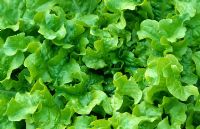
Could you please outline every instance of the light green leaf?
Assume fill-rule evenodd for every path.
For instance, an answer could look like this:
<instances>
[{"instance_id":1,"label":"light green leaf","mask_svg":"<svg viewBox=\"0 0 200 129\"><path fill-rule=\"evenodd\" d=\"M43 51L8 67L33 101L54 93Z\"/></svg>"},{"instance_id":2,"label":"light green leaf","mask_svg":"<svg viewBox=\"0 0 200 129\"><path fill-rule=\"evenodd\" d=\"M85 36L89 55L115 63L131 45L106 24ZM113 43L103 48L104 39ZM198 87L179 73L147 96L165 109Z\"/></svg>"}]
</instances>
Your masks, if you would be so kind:
<instances>
[{"instance_id":1,"label":"light green leaf","mask_svg":"<svg viewBox=\"0 0 200 129\"><path fill-rule=\"evenodd\" d=\"M23 7L24 7L25 4L24 1L19 0L15 0L14 2L11 0L6 0L8 1L2 0L0 2L0 15L1 13L0 22L0 30L3 30L7 28L11 28L12 30L17 31L19 28L19 20L24 11Z\"/></svg>"},{"instance_id":2,"label":"light green leaf","mask_svg":"<svg viewBox=\"0 0 200 129\"><path fill-rule=\"evenodd\" d=\"M36 48L40 46L40 45L39 41L38 41L32 37L31 36L27 36L26 38L25 33L21 33L13 36L11 36L7 38L5 43L4 46L4 51L6 55L11 56L15 55L18 51L24 52L28 50L30 50L30 52L33 52L39 48Z\"/></svg>"},{"instance_id":3,"label":"light green leaf","mask_svg":"<svg viewBox=\"0 0 200 129\"><path fill-rule=\"evenodd\" d=\"M123 101L123 97L120 95L116 93L116 94L111 97L112 98L109 97L103 100L103 101L102 105L106 113L111 114L119 109L120 109L121 105L122 107Z\"/></svg>"},{"instance_id":4,"label":"light green leaf","mask_svg":"<svg viewBox=\"0 0 200 129\"><path fill-rule=\"evenodd\" d=\"M0 62L0 82L6 79L10 79L10 78L12 71L20 67L23 63L24 59L24 55L20 52L19 51L16 55L12 56L7 56L3 54L5 53L0 52L0 57L1 55Z\"/></svg>"},{"instance_id":5,"label":"light green leaf","mask_svg":"<svg viewBox=\"0 0 200 129\"><path fill-rule=\"evenodd\" d=\"M63 8L58 7L54 7L52 10L56 13L51 15L50 10L49 10L45 12L39 12L34 16L34 20L40 27L41 28L37 31L41 34L44 35L45 38L50 40L57 39L55 38L59 39L59 40L64 38L66 34L67 33L64 25L64 18L63 20L64 12L62 9Z\"/></svg>"},{"instance_id":6,"label":"light green leaf","mask_svg":"<svg viewBox=\"0 0 200 129\"><path fill-rule=\"evenodd\" d=\"M70 120L73 114L74 113L72 109L68 107L67 106L62 109L59 108L55 101L55 99L50 93L46 86L43 84L41 80L38 80L34 85L30 92L33 94L38 94L39 100L39 104L37 110L32 116L30 119L27 119L29 124L35 128L50 129L62 129L66 128L67 125L71 123L71 121Z\"/></svg>"},{"instance_id":7,"label":"light green leaf","mask_svg":"<svg viewBox=\"0 0 200 129\"><path fill-rule=\"evenodd\" d=\"M180 79L180 73L182 72L183 68L181 64L180 64L175 56L171 55L166 55L165 57L157 58L150 58L149 60L148 67L145 73L145 76L150 85L159 85L165 87L167 87L168 91L175 97L183 101L186 101L188 97L192 95L197 96L199 95L197 87L193 86L182 86L182 85L179 79Z\"/></svg>"},{"instance_id":8,"label":"light green leaf","mask_svg":"<svg viewBox=\"0 0 200 129\"><path fill-rule=\"evenodd\" d=\"M104 60L104 45L103 47L104 43L102 41L98 40L99 41L95 41L94 46L95 44L95 49L97 50L92 50L91 48L87 48L86 51L86 55L84 55L82 59L84 63L85 63L87 67L95 69L99 69L105 67L107 65L105 61Z\"/></svg>"},{"instance_id":9,"label":"light green leaf","mask_svg":"<svg viewBox=\"0 0 200 129\"><path fill-rule=\"evenodd\" d=\"M96 90L94 91L88 92L88 93L84 95L77 98L75 98L69 101L67 105L72 108L73 108L76 113L81 114L89 114L95 106L100 104L106 97L106 94L105 93L101 91Z\"/></svg>"},{"instance_id":10,"label":"light green leaf","mask_svg":"<svg viewBox=\"0 0 200 129\"><path fill-rule=\"evenodd\" d=\"M117 113L113 115L109 120L112 124L114 128L121 129L119 128L128 129L132 128L131 129L135 128L137 129L140 123L140 122L145 121L153 122L156 119L152 117L153 118L149 118L145 116L137 117L130 115L132 114L126 113Z\"/></svg>"},{"instance_id":11,"label":"light green leaf","mask_svg":"<svg viewBox=\"0 0 200 129\"><path fill-rule=\"evenodd\" d=\"M145 116L154 117L161 118L162 112L161 108L159 108L155 106L145 102L142 102L142 103L135 105L135 107L133 109L133 114L137 116Z\"/></svg>"},{"instance_id":12,"label":"light green leaf","mask_svg":"<svg viewBox=\"0 0 200 129\"><path fill-rule=\"evenodd\" d=\"M126 95L132 97L134 99L134 103L136 104L139 103L140 99L141 101L142 96L142 92L138 86L139 85L135 82L134 78L130 77L132 78L128 79L127 78L124 74L123 76L122 73L117 73L114 75L114 79L113 82L116 88L116 89L115 93L121 95L121 96Z\"/></svg>"},{"instance_id":13,"label":"light green leaf","mask_svg":"<svg viewBox=\"0 0 200 129\"><path fill-rule=\"evenodd\" d=\"M98 119L100 120L96 120L90 123L92 124L89 124L93 126L91 129L98 129L96 128L101 129L111 129L111 124L108 120L102 119Z\"/></svg>"},{"instance_id":14,"label":"light green leaf","mask_svg":"<svg viewBox=\"0 0 200 129\"><path fill-rule=\"evenodd\" d=\"M151 86L144 89L144 100L149 103L152 104L153 104L153 102L157 100L158 101L162 101L159 99L163 99L161 97L165 96L168 91L167 88L161 85L157 86Z\"/></svg>"},{"instance_id":15,"label":"light green leaf","mask_svg":"<svg viewBox=\"0 0 200 129\"><path fill-rule=\"evenodd\" d=\"M139 1L131 0L122 0L118 1L112 0L105 0L105 3L108 8L112 10L123 10L127 9L131 10L135 10L135 8L139 3L140 2L142 1L137 2Z\"/></svg>"},{"instance_id":16,"label":"light green leaf","mask_svg":"<svg viewBox=\"0 0 200 129\"><path fill-rule=\"evenodd\" d=\"M186 101L187 100L189 96L194 95L195 97L199 95L198 88L192 85L184 86L181 85L180 81L171 79L170 77L168 80L167 78L167 87L170 93L177 98L183 101Z\"/></svg>"},{"instance_id":17,"label":"light green leaf","mask_svg":"<svg viewBox=\"0 0 200 129\"><path fill-rule=\"evenodd\" d=\"M88 0L83 1L79 0L75 0L71 1L60 0L58 3L61 5L59 6L63 6L63 10L64 8L66 12L69 11L74 14L89 14L93 12L97 7L99 2L101 1L99 0L92 0L94 1Z\"/></svg>"},{"instance_id":18,"label":"light green leaf","mask_svg":"<svg viewBox=\"0 0 200 129\"><path fill-rule=\"evenodd\" d=\"M15 97L16 98L11 99L11 100L8 104L8 109L7 107L6 113L8 117L9 120L12 121L19 121L23 119L26 119L35 112L38 107L39 103L39 94L37 93L32 94L28 93L24 93L24 94L17 93Z\"/></svg>"},{"instance_id":19,"label":"light green leaf","mask_svg":"<svg viewBox=\"0 0 200 129\"><path fill-rule=\"evenodd\" d=\"M93 14L88 14L90 15L86 15L78 17L78 20L84 24L85 26L90 27L94 26L96 24L99 19L99 17L98 16Z\"/></svg>"},{"instance_id":20,"label":"light green leaf","mask_svg":"<svg viewBox=\"0 0 200 129\"><path fill-rule=\"evenodd\" d=\"M26 58L24 62L24 66L27 67L30 73L30 77L27 77L28 81L30 82L36 79L42 78L44 82L52 82L52 79L55 86L56 85L63 85L67 83L72 82L74 78L75 79L81 80L83 73L81 72L79 64L73 59L69 59L71 60L67 61L68 60L64 57L68 55L67 54L65 49L61 48L55 53L54 53L50 50L52 45L49 42L45 41L40 49L38 49L35 53L31 54ZM40 68L40 71L37 71L38 68ZM44 60L44 56L46 56L47 57ZM46 55L47 54L50 56L47 56Z\"/></svg>"},{"instance_id":21,"label":"light green leaf","mask_svg":"<svg viewBox=\"0 0 200 129\"><path fill-rule=\"evenodd\" d=\"M154 20L151 20L147 19L142 22L140 27L140 31L137 32L139 39L149 38L153 40L157 40L158 43L159 41L159 39L163 36L170 42L175 42L176 40L184 37L186 32L186 27L183 26L183 22L180 17L175 17L172 19L163 19L158 22Z\"/></svg>"},{"instance_id":22,"label":"light green leaf","mask_svg":"<svg viewBox=\"0 0 200 129\"><path fill-rule=\"evenodd\" d=\"M52 8L55 4L55 0L41 0L43 1L39 0L27 0L26 3L27 8L33 11L44 11Z\"/></svg>"},{"instance_id":23,"label":"light green leaf","mask_svg":"<svg viewBox=\"0 0 200 129\"><path fill-rule=\"evenodd\" d=\"M192 56L193 61L195 62L197 75L200 76L200 51L196 51L198 52L195 52Z\"/></svg>"},{"instance_id":24,"label":"light green leaf","mask_svg":"<svg viewBox=\"0 0 200 129\"><path fill-rule=\"evenodd\" d=\"M16 122L12 122L7 119L7 118L4 117L0 119L0 124L1 122L0 127L0 128L5 129L17 129L15 123Z\"/></svg>"},{"instance_id":25,"label":"light green leaf","mask_svg":"<svg viewBox=\"0 0 200 129\"><path fill-rule=\"evenodd\" d=\"M26 58L24 62L24 66L27 67L30 73L30 77L27 77L27 79L30 83L34 80L37 80L38 78L42 78L44 82L45 81L51 81L51 78L48 71L47 70L47 69L44 64L43 65L42 59L39 52L35 53L34 53L30 55ZM40 70L41 71L37 71L38 67Z\"/></svg>"},{"instance_id":26,"label":"light green leaf","mask_svg":"<svg viewBox=\"0 0 200 129\"><path fill-rule=\"evenodd\" d=\"M186 32L186 27L183 26L183 22L180 20L182 19L176 18L172 19L162 19L159 23L159 29L160 27L159 33L167 38L167 40L171 42L175 42L176 40L184 37Z\"/></svg>"},{"instance_id":27,"label":"light green leaf","mask_svg":"<svg viewBox=\"0 0 200 129\"><path fill-rule=\"evenodd\" d=\"M175 0L175 7L179 12L181 16L188 15L190 16L188 17L192 17L195 16L196 10L196 2L198 1L194 0L187 1L183 0Z\"/></svg>"},{"instance_id":28,"label":"light green leaf","mask_svg":"<svg viewBox=\"0 0 200 129\"><path fill-rule=\"evenodd\" d=\"M181 129L180 125L172 125L172 127L169 123L168 117L164 118L160 123L159 121L157 128L160 129Z\"/></svg>"},{"instance_id":29,"label":"light green leaf","mask_svg":"<svg viewBox=\"0 0 200 129\"><path fill-rule=\"evenodd\" d=\"M76 118L74 123L73 126L70 126L69 129L87 129L92 121L96 120L96 117L94 116L80 116Z\"/></svg>"},{"instance_id":30,"label":"light green leaf","mask_svg":"<svg viewBox=\"0 0 200 129\"><path fill-rule=\"evenodd\" d=\"M149 38L153 40L159 40L159 32L158 34L159 28L159 24L158 22L154 20L147 19L143 21L140 26L140 31L137 32L137 34L140 40L145 38Z\"/></svg>"},{"instance_id":31,"label":"light green leaf","mask_svg":"<svg viewBox=\"0 0 200 129\"><path fill-rule=\"evenodd\" d=\"M170 120L173 126L174 125L179 125L179 126L185 122L186 120L186 114L187 106L183 103L179 102L178 100L174 98L170 98L164 97L163 100L163 102L161 106L162 107L164 108L165 113L169 114L171 119Z\"/></svg>"}]
</instances>

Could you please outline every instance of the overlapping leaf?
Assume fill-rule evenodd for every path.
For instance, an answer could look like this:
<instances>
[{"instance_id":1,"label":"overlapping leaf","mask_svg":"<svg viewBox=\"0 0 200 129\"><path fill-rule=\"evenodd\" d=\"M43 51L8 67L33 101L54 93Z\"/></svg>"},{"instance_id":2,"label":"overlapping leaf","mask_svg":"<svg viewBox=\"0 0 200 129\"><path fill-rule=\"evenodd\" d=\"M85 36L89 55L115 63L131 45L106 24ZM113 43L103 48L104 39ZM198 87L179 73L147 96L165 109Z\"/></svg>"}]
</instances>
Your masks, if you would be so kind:
<instances>
[{"instance_id":1,"label":"overlapping leaf","mask_svg":"<svg viewBox=\"0 0 200 129\"><path fill-rule=\"evenodd\" d=\"M199 88L200 66L200 49L199 45L200 39L200 0L194 0L83 0L0 0L0 128L5 129L19 129L23 128L32 129L109 129L176 129L187 128L189 129L200 128L200 113Z\"/></svg>"}]
</instances>

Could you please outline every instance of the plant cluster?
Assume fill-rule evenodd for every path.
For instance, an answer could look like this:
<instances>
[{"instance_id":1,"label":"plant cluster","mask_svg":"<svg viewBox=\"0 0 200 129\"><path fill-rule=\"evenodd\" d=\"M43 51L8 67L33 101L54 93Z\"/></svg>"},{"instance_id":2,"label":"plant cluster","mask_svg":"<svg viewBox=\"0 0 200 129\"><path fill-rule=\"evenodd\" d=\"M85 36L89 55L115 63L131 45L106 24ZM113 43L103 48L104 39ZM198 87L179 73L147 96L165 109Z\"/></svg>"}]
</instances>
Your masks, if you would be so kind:
<instances>
[{"instance_id":1,"label":"plant cluster","mask_svg":"<svg viewBox=\"0 0 200 129\"><path fill-rule=\"evenodd\" d=\"M0 129L75 129L156 129L200 129L200 97L199 93L200 83L200 0L0 0Z\"/></svg>"}]
</instances>

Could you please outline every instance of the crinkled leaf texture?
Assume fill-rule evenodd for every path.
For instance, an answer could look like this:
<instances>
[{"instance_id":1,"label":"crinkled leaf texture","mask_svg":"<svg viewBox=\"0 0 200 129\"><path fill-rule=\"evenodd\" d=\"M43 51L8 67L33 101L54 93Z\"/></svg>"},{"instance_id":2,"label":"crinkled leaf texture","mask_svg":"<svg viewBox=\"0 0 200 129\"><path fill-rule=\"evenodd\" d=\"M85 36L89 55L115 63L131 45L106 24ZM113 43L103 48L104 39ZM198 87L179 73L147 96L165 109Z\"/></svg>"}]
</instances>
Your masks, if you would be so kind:
<instances>
[{"instance_id":1,"label":"crinkled leaf texture","mask_svg":"<svg viewBox=\"0 0 200 129\"><path fill-rule=\"evenodd\" d=\"M176 57L172 55L166 55L165 57L161 57L155 58L154 57L150 58L148 63L148 67L145 73L145 76L148 82L151 86L148 90L151 91L150 89L154 87L166 87L169 93L171 94L175 97L183 101L185 101L187 100L189 96L194 95L194 96L198 96L199 93L197 87L190 85L186 86L182 86L181 82L180 81L180 73L181 73L183 69L181 65L178 61Z\"/></svg>"},{"instance_id":2,"label":"crinkled leaf texture","mask_svg":"<svg viewBox=\"0 0 200 129\"><path fill-rule=\"evenodd\" d=\"M112 129L200 129L200 97L199 93L200 77L200 0L0 0L0 129Z\"/></svg>"}]
</instances>

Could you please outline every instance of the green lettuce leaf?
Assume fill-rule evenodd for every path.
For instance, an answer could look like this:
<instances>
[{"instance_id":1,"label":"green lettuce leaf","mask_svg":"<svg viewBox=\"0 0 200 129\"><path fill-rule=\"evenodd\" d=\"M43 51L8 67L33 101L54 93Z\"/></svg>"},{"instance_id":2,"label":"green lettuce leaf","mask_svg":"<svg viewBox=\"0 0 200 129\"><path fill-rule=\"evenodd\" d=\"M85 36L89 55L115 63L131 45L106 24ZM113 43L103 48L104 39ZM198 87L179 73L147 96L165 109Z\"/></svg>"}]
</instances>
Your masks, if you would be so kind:
<instances>
[{"instance_id":1,"label":"green lettuce leaf","mask_svg":"<svg viewBox=\"0 0 200 129\"><path fill-rule=\"evenodd\" d=\"M12 56L6 56L3 52L2 54L3 49L0 53L1 58L0 59L0 81L3 81L10 78L12 71L20 67L23 63L24 59L24 55L20 52L19 51L16 55ZM6 64L8 65L5 65Z\"/></svg>"},{"instance_id":2,"label":"green lettuce leaf","mask_svg":"<svg viewBox=\"0 0 200 129\"><path fill-rule=\"evenodd\" d=\"M94 121L95 119L96 121L96 117L94 116L80 116L76 118L75 121L72 126L69 127L69 129L80 129L84 128L85 129L89 127L90 127L90 123Z\"/></svg>"},{"instance_id":3,"label":"green lettuce leaf","mask_svg":"<svg viewBox=\"0 0 200 129\"><path fill-rule=\"evenodd\" d=\"M40 46L39 40L38 42L34 37L29 36L25 36L25 33L20 33L20 34L8 37L5 42L4 47L3 45L4 49L4 53L9 56L11 56L15 55L18 51L21 52L30 51L28 52L33 52L39 48Z\"/></svg>"},{"instance_id":4,"label":"green lettuce leaf","mask_svg":"<svg viewBox=\"0 0 200 129\"><path fill-rule=\"evenodd\" d=\"M170 98L164 97L163 100L163 102L161 106L162 107L164 108L164 111L167 115L168 113L170 117L170 121L172 125L177 125L181 126L181 124L183 124L186 120L186 112L187 108L186 104L180 102L176 99L174 98Z\"/></svg>"},{"instance_id":5,"label":"green lettuce leaf","mask_svg":"<svg viewBox=\"0 0 200 129\"><path fill-rule=\"evenodd\" d=\"M192 95L197 96L199 95L197 87L189 85L187 86L182 86L181 82L179 81L180 75L183 69L182 65L180 64L175 56L171 55L167 55L166 57L156 58L151 59L149 60L148 67L145 73L145 76L150 85L154 86L159 85L164 86L162 87L167 87L168 91L175 97L183 101L186 101L188 97Z\"/></svg>"},{"instance_id":6,"label":"green lettuce leaf","mask_svg":"<svg viewBox=\"0 0 200 129\"><path fill-rule=\"evenodd\" d=\"M31 94L27 93L23 94L18 93L16 94L14 99L10 99L12 100L8 103L8 107L6 113L8 117L9 120L12 121L19 121L23 119L26 119L35 112L39 104L39 94Z\"/></svg>"},{"instance_id":7,"label":"green lettuce leaf","mask_svg":"<svg viewBox=\"0 0 200 129\"><path fill-rule=\"evenodd\" d=\"M139 2L134 0L135 1L127 0L118 1L112 0L107 0L105 1L106 7L107 5L109 9L114 10L123 10L127 9L134 10L137 5L138 5L140 1Z\"/></svg>"},{"instance_id":8,"label":"green lettuce leaf","mask_svg":"<svg viewBox=\"0 0 200 129\"><path fill-rule=\"evenodd\" d=\"M126 95L134 99L134 103L136 104L139 103L142 97L142 92L135 81L134 78L130 77L132 78L128 79L127 78L124 74L123 76L122 73L117 73L114 75L114 79L113 81L114 85L116 88L116 89L115 93L120 95L122 96Z\"/></svg>"},{"instance_id":9,"label":"green lettuce leaf","mask_svg":"<svg viewBox=\"0 0 200 129\"><path fill-rule=\"evenodd\" d=\"M122 128L126 129L133 128L140 128L138 127L141 122L146 121L152 122L156 119L152 117L153 118L149 118L145 116L137 117L130 115L132 114L126 113L118 113L114 114L112 118L111 118L108 120L112 122L112 126L115 128Z\"/></svg>"},{"instance_id":10,"label":"green lettuce leaf","mask_svg":"<svg viewBox=\"0 0 200 129\"><path fill-rule=\"evenodd\" d=\"M44 35L45 38L51 40L52 40L56 38L60 40L61 39L65 37L66 33L66 28L65 30L63 15L64 17L64 10L63 12L62 8L58 7L54 7L52 10L53 12L54 10L55 14L50 14L51 9L44 12L38 12L34 17L35 22L40 26L40 29L37 31L41 34Z\"/></svg>"},{"instance_id":11,"label":"green lettuce leaf","mask_svg":"<svg viewBox=\"0 0 200 129\"><path fill-rule=\"evenodd\" d=\"M3 30L9 28L15 31L17 31L19 28L19 20L21 16L22 15L23 15L24 10L23 8L25 3L23 2L25 1L15 0L13 3L12 0L7 0L9 1L0 1L0 6L1 10L0 12L1 16L0 21L0 29Z\"/></svg>"},{"instance_id":12,"label":"green lettuce leaf","mask_svg":"<svg viewBox=\"0 0 200 129\"><path fill-rule=\"evenodd\" d=\"M191 129L200 128L200 98L199 94L200 60L200 0L194 0L87 0L0 0L0 128L5 129L79 129L168 129Z\"/></svg>"},{"instance_id":13,"label":"green lettuce leaf","mask_svg":"<svg viewBox=\"0 0 200 129\"><path fill-rule=\"evenodd\" d=\"M89 114L95 106L100 104L106 97L106 94L104 92L96 90L97 91L93 91L89 92L86 94L77 98L75 98L71 100L66 104L73 109L74 109L75 112L79 114Z\"/></svg>"}]
</instances>

